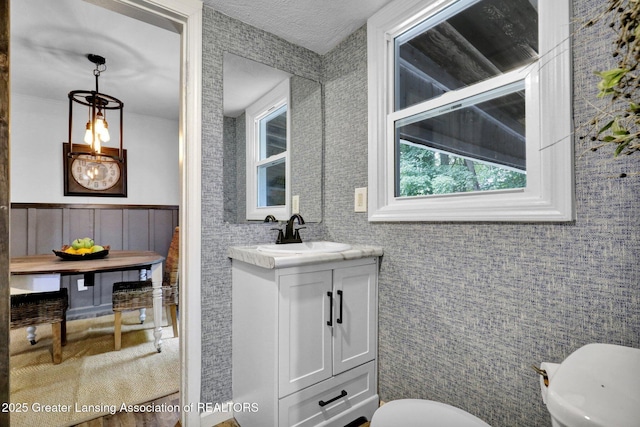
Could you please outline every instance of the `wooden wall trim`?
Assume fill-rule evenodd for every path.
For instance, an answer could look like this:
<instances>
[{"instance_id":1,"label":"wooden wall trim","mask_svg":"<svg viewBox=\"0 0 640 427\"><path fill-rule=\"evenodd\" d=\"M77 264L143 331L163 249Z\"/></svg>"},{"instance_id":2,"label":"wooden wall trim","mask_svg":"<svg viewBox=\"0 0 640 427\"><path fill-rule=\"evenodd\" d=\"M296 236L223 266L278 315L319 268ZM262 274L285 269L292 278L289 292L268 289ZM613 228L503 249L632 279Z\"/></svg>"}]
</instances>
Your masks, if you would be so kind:
<instances>
[{"instance_id":1,"label":"wooden wall trim","mask_svg":"<svg viewBox=\"0 0 640 427\"><path fill-rule=\"evenodd\" d=\"M42 209L115 209L146 209L169 210L179 210L179 205L150 205L106 204L76 204L54 203L11 203L11 209L29 209L33 208Z\"/></svg>"},{"instance_id":2,"label":"wooden wall trim","mask_svg":"<svg viewBox=\"0 0 640 427\"><path fill-rule=\"evenodd\" d=\"M114 205L101 205L96 208L86 205L46 204L12 204L10 211L11 219L9 225L9 253L10 257L49 253L53 250L69 244L76 238L88 236L101 244L110 245L113 250L154 250L164 254L168 248L174 228L179 223L179 209L170 206Z\"/></svg>"}]
</instances>

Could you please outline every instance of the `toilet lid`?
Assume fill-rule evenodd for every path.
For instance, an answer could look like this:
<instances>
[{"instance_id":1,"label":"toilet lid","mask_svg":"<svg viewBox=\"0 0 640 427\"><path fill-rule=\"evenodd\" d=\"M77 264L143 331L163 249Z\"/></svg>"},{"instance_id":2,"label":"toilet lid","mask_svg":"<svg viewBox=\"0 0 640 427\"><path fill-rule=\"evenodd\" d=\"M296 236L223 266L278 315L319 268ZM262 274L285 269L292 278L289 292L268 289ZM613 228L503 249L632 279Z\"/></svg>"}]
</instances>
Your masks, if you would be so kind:
<instances>
[{"instance_id":1,"label":"toilet lid","mask_svg":"<svg viewBox=\"0 0 640 427\"><path fill-rule=\"evenodd\" d=\"M442 403L433 401L416 399L400 399L385 404L375 412L371 422L371 427L395 427L399 426L406 427L491 427L478 418L458 408Z\"/></svg>"},{"instance_id":2,"label":"toilet lid","mask_svg":"<svg viewBox=\"0 0 640 427\"><path fill-rule=\"evenodd\" d=\"M640 349L609 344L595 343L583 346L571 354L560 364L549 383L547 398L547 406L550 413L556 420L566 425L581 427L606 427L610 426L623 427L638 427L640 417Z\"/></svg>"}]
</instances>

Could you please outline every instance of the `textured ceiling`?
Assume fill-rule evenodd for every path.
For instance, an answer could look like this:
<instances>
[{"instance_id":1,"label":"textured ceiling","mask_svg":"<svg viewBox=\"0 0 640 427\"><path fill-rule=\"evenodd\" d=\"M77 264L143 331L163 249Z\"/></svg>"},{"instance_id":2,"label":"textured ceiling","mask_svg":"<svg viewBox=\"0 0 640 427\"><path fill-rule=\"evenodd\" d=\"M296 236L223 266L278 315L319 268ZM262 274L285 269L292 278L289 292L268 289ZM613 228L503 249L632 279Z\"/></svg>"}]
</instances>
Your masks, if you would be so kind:
<instances>
[{"instance_id":1,"label":"textured ceiling","mask_svg":"<svg viewBox=\"0 0 640 427\"><path fill-rule=\"evenodd\" d=\"M367 19L391 0L204 0L205 4L224 14L276 35L286 40L321 54L327 53L351 33L365 24Z\"/></svg>"}]
</instances>

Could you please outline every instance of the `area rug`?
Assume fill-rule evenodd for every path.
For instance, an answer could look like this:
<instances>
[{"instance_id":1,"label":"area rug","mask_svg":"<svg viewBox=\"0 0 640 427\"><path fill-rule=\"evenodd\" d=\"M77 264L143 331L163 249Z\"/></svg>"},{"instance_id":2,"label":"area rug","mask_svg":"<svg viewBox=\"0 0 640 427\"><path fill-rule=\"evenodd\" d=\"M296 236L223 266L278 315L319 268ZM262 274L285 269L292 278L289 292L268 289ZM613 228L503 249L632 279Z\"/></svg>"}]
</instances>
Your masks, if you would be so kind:
<instances>
[{"instance_id":1,"label":"area rug","mask_svg":"<svg viewBox=\"0 0 640 427\"><path fill-rule=\"evenodd\" d=\"M124 313L122 323L122 349L114 352L113 315L67 322L67 345L62 348L62 363L56 365L52 364L51 327L47 325L37 326L37 344L32 346L26 339L26 328L12 330L10 336L10 379L11 427L52 426L70 426L122 410L138 411L169 410L173 408L154 408L133 406L179 391L180 378L179 357L179 339L173 337L172 329L163 318L162 352L158 353L153 344L153 319L151 310L147 310L147 320L142 326L139 322L137 311Z\"/></svg>"}]
</instances>

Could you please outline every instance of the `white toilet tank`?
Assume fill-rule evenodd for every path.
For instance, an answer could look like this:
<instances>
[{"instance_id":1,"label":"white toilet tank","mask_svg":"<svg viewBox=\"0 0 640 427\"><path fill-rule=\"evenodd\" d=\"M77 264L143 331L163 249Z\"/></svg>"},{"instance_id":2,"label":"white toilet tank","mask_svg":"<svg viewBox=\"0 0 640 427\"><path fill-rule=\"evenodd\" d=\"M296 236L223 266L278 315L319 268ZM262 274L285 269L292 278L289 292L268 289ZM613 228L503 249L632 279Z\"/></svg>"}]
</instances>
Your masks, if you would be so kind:
<instances>
[{"instance_id":1,"label":"white toilet tank","mask_svg":"<svg viewBox=\"0 0 640 427\"><path fill-rule=\"evenodd\" d=\"M640 349L608 344L589 344L580 348L566 358L557 368L550 378L545 401L554 427L640 427Z\"/></svg>"}]
</instances>

